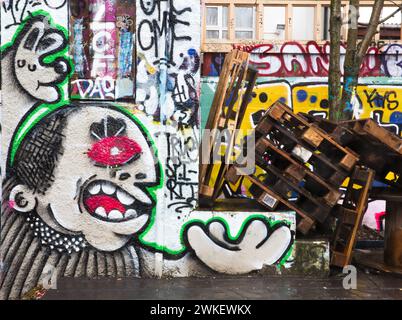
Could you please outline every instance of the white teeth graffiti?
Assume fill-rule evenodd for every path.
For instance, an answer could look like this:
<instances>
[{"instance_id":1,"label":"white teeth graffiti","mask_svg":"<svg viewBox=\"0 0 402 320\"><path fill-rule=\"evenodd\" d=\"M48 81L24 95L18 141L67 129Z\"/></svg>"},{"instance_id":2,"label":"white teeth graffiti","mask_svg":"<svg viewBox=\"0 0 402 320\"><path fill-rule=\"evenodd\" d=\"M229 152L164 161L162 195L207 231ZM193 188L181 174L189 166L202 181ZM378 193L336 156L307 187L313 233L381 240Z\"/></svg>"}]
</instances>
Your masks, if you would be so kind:
<instances>
[{"instance_id":1,"label":"white teeth graffiti","mask_svg":"<svg viewBox=\"0 0 402 320\"><path fill-rule=\"evenodd\" d=\"M131 192L135 198L142 202L146 204L152 204L152 201L149 196L145 193L139 188L135 186L131 189Z\"/></svg>"},{"instance_id":2,"label":"white teeth graffiti","mask_svg":"<svg viewBox=\"0 0 402 320\"><path fill-rule=\"evenodd\" d=\"M152 205L152 201L148 194L138 187L132 185L128 186L129 192L123 189L117 185L109 181L103 180L98 180L90 182L85 188L84 186L82 201L81 199L84 208L92 217L107 222L119 223L136 218L140 215L147 212Z\"/></svg>"},{"instance_id":3,"label":"white teeth graffiti","mask_svg":"<svg viewBox=\"0 0 402 320\"><path fill-rule=\"evenodd\" d=\"M114 193L116 189L112 184L105 182L106 183L102 183L102 191L107 194L110 195L114 194Z\"/></svg>"},{"instance_id":4,"label":"white teeth graffiti","mask_svg":"<svg viewBox=\"0 0 402 320\"><path fill-rule=\"evenodd\" d=\"M128 209L125 214L125 217L130 218L137 216L137 212L133 209Z\"/></svg>"},{"instance_id":5,"label":"white teeth graffiti","mask_svg":"<svg viewBox=\"0 0 402 320\"><path fill-rule=\"evenodd\" d=\"M125 205L132 205L134 202L136 200L127 193L120 189L118 189L116 195L117 193L117 197L120 202Z\"/></svg>"},{"instance_id":6,"label":"white teeth graffiti","mask_svg":"<svg viewBox=\"0 0 402 320\"><path fill-rule=\"evenodd\" d=\"M122 220L124 218L123 213L122 213L118 210L113 210L109 212L108 217L111 220Z\"/></svg>"},{"instance_id":7,"label":"white teeth graffiti","mask_svg":"<svg viewBox=\"0 0 402 320\"><path fill-rule=\"evenodd\" d=\"M97 194L99 193L101 188L99 187L101 187L100 184L95 184L89 188L88 191L92 194Z\"/></svg>"},{"instance_id":8,"label":"white teeth graffiti","mask_svg":"<svg viewBox=\"0 0 402 320\"><path fill-rule=\"evenodd\" d=\"M95 213L103 217L107 218L106 210L102 207L98 207L95 211Z\"/></svg>"}]
</instances>

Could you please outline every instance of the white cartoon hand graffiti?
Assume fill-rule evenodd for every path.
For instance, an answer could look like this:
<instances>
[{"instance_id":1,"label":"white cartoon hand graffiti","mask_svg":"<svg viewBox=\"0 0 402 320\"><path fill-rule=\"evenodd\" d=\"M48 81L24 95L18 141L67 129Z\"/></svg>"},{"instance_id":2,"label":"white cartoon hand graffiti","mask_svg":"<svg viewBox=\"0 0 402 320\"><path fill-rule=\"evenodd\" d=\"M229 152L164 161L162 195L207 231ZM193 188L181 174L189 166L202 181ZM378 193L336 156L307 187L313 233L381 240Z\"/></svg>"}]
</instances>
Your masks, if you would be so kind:
<instances>
[{"instance_id":1,"label":"white cartoon hand graffiti","mask_svg":"<svg viewBox=\"0 0 402 320\"><path fill-rule=\"evenodd\" d=\"M260 269L265 265L271 265L278 261L289 249L293 242L293 235L288 226L284 224L278 225L272 228L265 222L259 219L253 219L249 224L244 227L242 232L236 241L230 240L227 236L227 232L226 228L221 222L217 221L212 222L207 225L195 224L191 225L187 230L187 240L189 245L194 251L197 257L208 266L214 270L222 273L237 274L247 273L256 270Z\"/></svg>"},{"instance_id":2,"label":"white cartoon hand graffiti","mask_svg":"<svg viewBox=\"0 0 402 320\"><path fill-rule=\"evenodd\" d=\"M55 59L51 62L45 62L45 58L64 49L67 45L67 40L62 32L50 26L49 22L45 16L37 16L28 21L19 35L15 42L14 67L16 79L21 86L30 96L41 101L50 102L56 102L60 97L60 93L57 85L65 80L70 70L69 64L66 59L60 57Z\"/></svg>"}]
</instances>

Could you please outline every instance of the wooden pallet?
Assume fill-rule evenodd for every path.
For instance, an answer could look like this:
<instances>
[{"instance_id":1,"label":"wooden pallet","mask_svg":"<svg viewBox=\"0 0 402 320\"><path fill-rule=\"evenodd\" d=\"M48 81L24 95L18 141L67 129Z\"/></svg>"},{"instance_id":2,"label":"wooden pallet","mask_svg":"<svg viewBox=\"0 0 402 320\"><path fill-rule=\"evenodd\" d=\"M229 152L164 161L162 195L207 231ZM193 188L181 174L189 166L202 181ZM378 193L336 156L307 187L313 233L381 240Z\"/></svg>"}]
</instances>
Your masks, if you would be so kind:
<instances>
[{"instance_id":1,"label":"wooden pallet","mask_svg":"<svg viewBox=\"0 0 402 320\"><path fill-rule=\"evenodd\" d=\"M326 154L317 150L305 141L277 123L269 117L264 117L259 123L256 128L256 140L261 136L265 136L271 141L273 145L279 148L291 156L295 160L302 164L310 166L314 171L314 173L331 185L335 187L339 187L348 175L351 169L347 170L342 164L353 163L356 159L355 155L350 153L351 156L345 158L353 160L351 162L343 157L332 158L332 154Z\"/></svg>"},{"instance_id":2,"label":"wooden pallet","mask_svg":"<svg viewBox=\"0 0 402 320\"><path fill-rule=\"evenodd\" d=\"M350 179L344 199L343 204L335 207L333 213L337 219L337 224L331 246L332 252L330 265L341 267L348 265L351 261L353 248L355 244L357 232L361 224L364 213L367 208L369 192L371 188L375 173L373 170L360 166L356 166Z\"/></svg>"},{"instance_id":3,"label":"wooden pallet","mask_svg":"<svg viewBox=\"0 0 402 320\"><path fill-rule=\"evenodd\" d=\"M268 174L262 178L254 175L247 175L248 172L243 172L241 167L233 165L229 169L226 175L226 180L231 183L236 184L243 175L252 182L252 186L249 191L257 201L273 211L279 203L281 203L297 212L301 219L298 230L306 234L316 221L320 223L325 223L332 208L340 198L341 194L338 188L334 188L318 177L306 167L297 162L283 151L276 147L266 138L262 137L256 142L256 166L262 169ZM290 198L296 195L297 199L293 202Z\"/></svg>"},{"instance_id":4,"label":"wooden pallet","mask_svg":"<svg viewBox=\"0 0 402 320\"><path fill-rule=\"evenodd\" d=\"M265 137L261 137L256 144L256 160L257 164L266 171L272 168L280 172L285 178L289 179L290 183L294 184L302 188L313 197L329 206L334 206L338 201L342 193L338 189L340 185L335 187L332 186L312 172L307 166L303 165L296 161L288 154L274 145Z\"/></svg>"},{"instance_id":5,"label":"wooden pallet","mask_svg":"<svg viewBox=\"0 0 402 320\"><path fill-rule=\"evenodd\" d=\"M367 136L374 140L383 144L387 146L391 150L397 154L402 155L402 139L396 135L384 128L380 126L377 122L372 119L360 119L362 120L345 121L340 124L343 126L352 129L356 133L361 136Z\"/></svg>"},{"instance_id":6,"label":"wooden pallet","mask_svg":"<svg viewBox=\"0 0 402 320\"><path fill-rule=\"evenodd\" d=\"M372 168L376 173L375 179L397 188L402 188L402 179L398 178L402 175L402 139L381 126L371 119L364 119L360 120L346 121L336 124L326 120L311 116L302 115L307 117L309 122L320 127L326 129L327 133L331 135L336 142L359 154L359 164ZM391 171L398 176L394 181L387 179Z\"/></svg>"},{"instance_id":7,"label":"wooden pallet","mask_svg":"<svg viewBox=\"0 0 402 320\"><path fill-rule=\"evenodd\" d=\"M316 151L326 155L333 162L339 164L339 166L348 171L352 170L358 160L358 155L352 151L342 146L338 143L329 135L318 127L310 124L306 119L299 115L294 114L290 108L281 102L277 101L268 109L263 118L267 119L268 118L273 119L269 123L278 129L279 125L285 130L292 134L295 138L299 138L305 142ZM266 130L265 134L270 134Z\"/></svg>"},{"instance_id":8,"label":"wooden pallet","mask_svg":"<svg viewBox=\"0 0 402 320\"><path fill-rule=\"evenodd\" d=\"M257 78L257 70L248 65L249 54L235 49L226 55L222 70L212 104L206 125L205 131L200 150L201 159L200 164L200 176L199 200L201 206L212 206L215 200L220 194L224 176L229 164L224 160L232 157L234 143L236 138L236 129L239 128L245 113L246 108L251 99L251 94ZM225 150L221 150L219 162L214 161L216 150L216 145L222 145L220 135L223 129L229 134L225 146Z\"/></svg>"}]
</instances>

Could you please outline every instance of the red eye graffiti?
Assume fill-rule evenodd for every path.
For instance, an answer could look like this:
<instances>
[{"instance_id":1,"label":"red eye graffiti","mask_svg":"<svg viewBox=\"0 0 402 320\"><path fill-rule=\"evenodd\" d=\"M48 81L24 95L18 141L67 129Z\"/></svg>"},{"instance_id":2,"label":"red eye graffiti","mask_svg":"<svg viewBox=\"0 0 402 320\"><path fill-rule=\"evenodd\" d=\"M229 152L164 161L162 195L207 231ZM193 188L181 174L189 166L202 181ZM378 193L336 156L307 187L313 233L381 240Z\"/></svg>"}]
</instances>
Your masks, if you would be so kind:
<instances>
[{"instance_id":1,"label":"red eye graffiti","mask_svg":"<svg viewBox=\"0 0 402 320\"><path fill-rule=\"evenodd\" d=\"M142 150L138 143L131 139L125 136L115 136L111 137L107 137L103 138L94 144L88 153L87 156L98 164L106 166L113 166L122 165L139 156Z\"/></svg>"}]
</instances>

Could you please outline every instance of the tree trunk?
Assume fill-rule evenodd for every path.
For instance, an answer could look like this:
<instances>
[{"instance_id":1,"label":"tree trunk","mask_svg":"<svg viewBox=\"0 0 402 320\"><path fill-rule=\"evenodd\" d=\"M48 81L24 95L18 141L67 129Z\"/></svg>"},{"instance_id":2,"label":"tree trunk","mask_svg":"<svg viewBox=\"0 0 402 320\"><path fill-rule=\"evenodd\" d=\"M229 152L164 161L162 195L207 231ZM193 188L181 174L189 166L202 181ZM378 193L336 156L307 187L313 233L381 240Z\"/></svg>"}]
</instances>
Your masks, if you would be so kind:
<instances>
[{"instance_id":1,"label":"tree trunk","mask_svg":"<svg viewBox=\"0 0 402 320\"><path fill-rule=\"evenodd\" d=\"M329 116L330 120L337 121L338 115L342 110L340 105L341 99L340 90L341 86L340 81L341 77L340 68L340 57L341 35L341 27L342 23L341 10L341 0L331 0L330 9L330 62L329 66L328 87L329 111Z\"/></svg>"},{"instance_id":2,"label":"tree trunk","mask_svg":"<svg viewBox=\"0 0 402 320\"><path fill-rule=\"evenodd\" d=\"M384 0L376 0L373 6L373 9L368 26L367 31L363 39L358 48L357 47L357 24L356 26L356 30L352 30L353 24L349 25L348 36L344 68L344 76L343 91L341 105L344 106L343 112L339 113L339 120L350 120L353 116L353 108L351 99L353 93L357 87L360 67L366 54L368 48L373 38L377 31L377 29L380 19L382 9L384 4ZM350 0L350 3L357 2L354 0ZM352 40L348 38L352 36Z\"/></svg>"},{"instance_id":3,"label":"tree trunk","mask_svg":"<svg viewBox=\"0 0 402 320\"><path fill-rule=\"evenodd\" d=\"M342 112L338 113L336 121L347 120L352 119L353 113L352 96L357 84L360 65L357 60L357 50L358 28L357 19L358 21L359 0L350 0L349 3L350 8L349 13L347 44L344 64L343 83L342 98L341 100Z\"/></svg>"}]
</instances>

